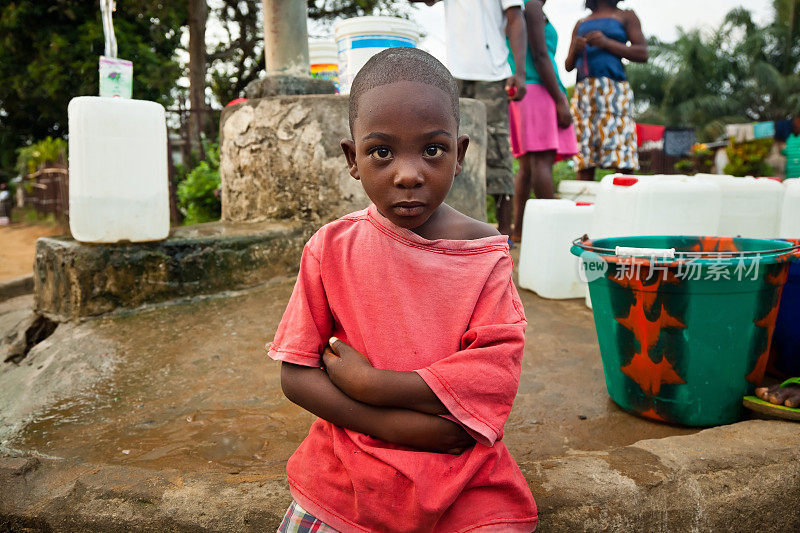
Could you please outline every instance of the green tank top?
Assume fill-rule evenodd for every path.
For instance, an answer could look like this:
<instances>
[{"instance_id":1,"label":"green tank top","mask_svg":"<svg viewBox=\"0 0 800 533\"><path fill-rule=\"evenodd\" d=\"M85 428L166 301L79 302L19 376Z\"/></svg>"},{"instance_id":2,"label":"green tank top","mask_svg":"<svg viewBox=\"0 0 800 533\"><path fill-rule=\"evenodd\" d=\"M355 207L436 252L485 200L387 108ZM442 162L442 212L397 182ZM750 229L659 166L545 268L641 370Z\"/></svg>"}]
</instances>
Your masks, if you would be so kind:
<instances>
[{"instance_id":1,"label":"green tank top","mask_svg":"<svg viewBox=\"0 0 800 533\"><path fill-rule=\"evenodd\" d=\"M559 87L564 94L566 94L566 90L561 82L555 60L555 56L558 40L558 35L556 30L549 20L546 20L545 31L545 37L547 50ZM533 61L533 57L529 45L526 49L526 84L537 84L541 85L542 81L537 71ZM509 46L508 62L513 72L515 71L515 63ZM526 0L526 4L530 1Z\"/></svg>"}]
</instances>

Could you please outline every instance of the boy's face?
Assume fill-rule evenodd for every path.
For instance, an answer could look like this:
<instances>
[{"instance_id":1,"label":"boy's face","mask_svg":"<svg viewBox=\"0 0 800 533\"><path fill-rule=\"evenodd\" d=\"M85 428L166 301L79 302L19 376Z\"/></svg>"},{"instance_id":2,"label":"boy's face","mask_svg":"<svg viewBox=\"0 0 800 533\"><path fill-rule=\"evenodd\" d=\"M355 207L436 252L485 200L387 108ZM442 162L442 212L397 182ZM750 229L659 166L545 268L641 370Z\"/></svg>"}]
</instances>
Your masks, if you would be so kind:
<instances>
[{"instance_id":1,"label":"boy's face","mask_svg":"<svg viewBox=\"0 0 800 533\"><path fill-rule=\"evenodd\" d=\"M436 87L418 82L402 81L377 87L362 94L352 132L355 140L343 140L341 144L346 157L351 175L362 182L365 192L381 214L400 227L413 229L423 225L443 202L449 191L454 178L461 170L469 140L467 136L457 137L457 125L448 95Z\"/></svg>"}]
</instances>

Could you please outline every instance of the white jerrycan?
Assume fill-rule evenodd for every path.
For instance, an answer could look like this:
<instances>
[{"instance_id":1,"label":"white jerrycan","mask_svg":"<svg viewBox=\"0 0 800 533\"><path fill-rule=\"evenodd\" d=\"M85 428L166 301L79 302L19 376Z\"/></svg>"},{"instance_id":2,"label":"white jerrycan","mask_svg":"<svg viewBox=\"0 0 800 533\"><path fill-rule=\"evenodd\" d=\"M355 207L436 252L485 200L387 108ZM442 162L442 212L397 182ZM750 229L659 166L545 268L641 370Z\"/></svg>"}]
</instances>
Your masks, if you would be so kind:
<instances>
[{"instance_id":1,"label":"white jerrycan","mask_svg":"<svg viewBox=\"0 0 800 533\"><path fill-rule=\"evenodd\" d=\"M69 188L70 228L75 240L91 243L140 242L160 240L169 235L169 201L167 155L167 134L164 108L156 102L129 99L82 96L71 99L68 107L69 125Z\"/></svg>"}]
</instances>

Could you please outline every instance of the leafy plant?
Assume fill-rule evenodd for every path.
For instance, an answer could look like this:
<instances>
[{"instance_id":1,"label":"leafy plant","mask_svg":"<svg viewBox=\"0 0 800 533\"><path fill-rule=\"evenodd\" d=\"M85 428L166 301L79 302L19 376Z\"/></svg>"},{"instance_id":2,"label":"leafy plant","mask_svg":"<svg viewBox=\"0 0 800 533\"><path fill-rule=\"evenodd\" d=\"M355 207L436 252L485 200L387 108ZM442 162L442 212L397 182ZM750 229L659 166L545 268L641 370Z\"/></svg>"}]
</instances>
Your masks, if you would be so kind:
<instances>
[{"instance_id":1,"label":"leafy plant","mask_svg":"<svg viewBox=\"0 0 800 533\"><path fill-rule=\"evenodd\" d=\"M217 193L220 186L219 163L219 145L214 143L205 146L206 160L201 162L187 174L186 178L178 184L177 191L178 205L180 210L185 216L184 224L189 225L218 220L221 214L221 203Z\"/></svg>"},{"instance_id":2,"label":"leafy plant","mask_svg":"<svg viewBox=\"0 0 800 533\"><path fill-rule=\"evenodd\" d=\"M66 158L68 144L64 139L58 138L53 138L49 136L44 139L33 144L17 149L18 156L15 168L20 175L25 176L36 171L39 166L46 163L51 163L64 162Z\"/></svg>"},{"instance_id":3,"label":"leafy plant","mask_svg":"<svg viewBox=\"0 0 800 533\"><path fill-rule=\"evenodd\" d=\"M676 170L680 171L685 174L692 175L699 173L709 173L712 169L714 165L714 152L703 143L695 143L692 148L691 158L679 160L675 165Z\"/></svg>"},{"instance_id":4,"label":"leafy plant","mask_svg":"<svg viewBox=\"0 0 800 533\"><path fill-rule=\"evenodd\" d=\"M774 170L765 160L769 153L773 143L773 139L759 139L741 143L731 142L726 151L730 162L725 166L724 170L725 174L736 176L770 176L774 174Z\"/></svg>"}]
</instances>

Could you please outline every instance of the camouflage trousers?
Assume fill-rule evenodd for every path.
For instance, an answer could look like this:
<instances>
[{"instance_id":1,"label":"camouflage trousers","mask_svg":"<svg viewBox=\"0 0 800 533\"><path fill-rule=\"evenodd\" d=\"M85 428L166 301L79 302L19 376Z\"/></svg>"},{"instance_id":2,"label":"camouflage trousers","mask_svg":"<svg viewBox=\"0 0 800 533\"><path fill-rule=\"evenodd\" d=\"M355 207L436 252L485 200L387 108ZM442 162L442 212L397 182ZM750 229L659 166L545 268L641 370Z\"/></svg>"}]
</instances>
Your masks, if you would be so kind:
<instances>
[{"instance_id":1,"label":"camouflage trousers","mask_svg":"<svg viewBox=\"0 0 800 533\"><path fill-rule=\"evenodd\" d=\"M508 97L505 91L505 80L491 82L483 81L456 79L461 97L477 99L486 105L487 123L486 187L487 194L496 195L514 195L514 178L512 170L512 157L510 147L508 109Z\"/></svg>"}]
</instances>

